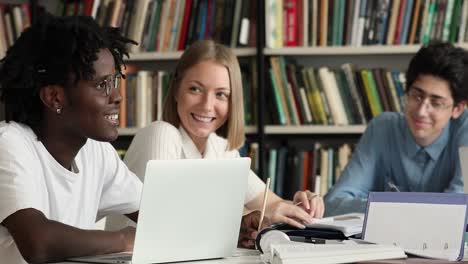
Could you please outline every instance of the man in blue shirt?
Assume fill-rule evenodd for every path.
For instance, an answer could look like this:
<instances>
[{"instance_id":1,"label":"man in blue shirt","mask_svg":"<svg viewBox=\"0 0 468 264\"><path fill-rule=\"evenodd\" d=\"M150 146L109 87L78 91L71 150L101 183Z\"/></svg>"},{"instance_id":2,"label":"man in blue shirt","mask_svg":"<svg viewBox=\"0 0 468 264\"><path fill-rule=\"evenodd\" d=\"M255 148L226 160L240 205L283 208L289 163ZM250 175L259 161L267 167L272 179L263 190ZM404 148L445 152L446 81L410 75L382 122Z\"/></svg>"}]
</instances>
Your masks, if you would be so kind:
<instances>
[{"instance_id":1,"label":"man in blue shirt","mask_svg":"<svg viewBox=\"0 0 468 264\"><path fill-rule=\"evenodd\" d=\"M372 191L442 192L463 192L463 187L458 150L460 146L468 146L468 111L464 111L468 96L468 53L464 50L445 43L438 43L421 48L411 61L407 73L406 107L403 113L384 113L373 119L362 136L354 154L338 181L325 197L326 216L355 212L365 212L368 193Z\"/></svg>"}]
</instances>

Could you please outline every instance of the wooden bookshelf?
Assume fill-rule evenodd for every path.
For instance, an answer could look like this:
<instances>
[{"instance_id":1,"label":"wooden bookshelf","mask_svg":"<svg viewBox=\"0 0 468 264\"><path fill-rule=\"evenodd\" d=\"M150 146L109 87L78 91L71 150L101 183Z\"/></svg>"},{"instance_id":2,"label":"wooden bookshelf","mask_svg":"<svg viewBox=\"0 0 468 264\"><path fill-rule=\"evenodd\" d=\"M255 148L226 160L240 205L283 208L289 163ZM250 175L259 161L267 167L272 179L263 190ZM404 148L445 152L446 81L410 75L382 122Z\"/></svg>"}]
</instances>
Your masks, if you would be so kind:
<instances>
[{"instance_id":1,"label":"wooden bookshelf","mask_svg":"<svg viewBox=\"0 0 468 264\"><path fill-rule=\"evenodd\" d=\"M175 60L179 59L183 52L184 51L178 51L174 52L146 52L130 53L130 58L125 60L130 62L145 61L152 61L171 60ZM234 49L233 49L235 54L239 57L244 57L255 56L256 54L256 49L254 48L236 48Z\"/></svg>"},{"instance_id":2,"label":"wooden bookshelf","mask_svg":"<svg viewBox=\"0 0 468 264\"><path fill-rule=\"evenodd\" d=\"M271 125L266 125L265 128L265 133L270 135L277 134L290 134L294 135L303 134L312 134L310 135L317 134L359 134L363 133L366 128L366 125L360 125L338 126L314 125L289 126Z\"/></svg>"},{"instance_id":3,"label":"wooden bookshelf","mask_svg":"<svg viewBox=\"0 0 468 264\"><path fill-rule=\"evenodd\" d=\"M130 127L132 128L119 128L118 131L119 135L122 136L134 136L140 128ZM257 133L257 129L256 126L246 126L245 129L245 133L249 135L252 135Z\"/></svg>"}]
</instances>

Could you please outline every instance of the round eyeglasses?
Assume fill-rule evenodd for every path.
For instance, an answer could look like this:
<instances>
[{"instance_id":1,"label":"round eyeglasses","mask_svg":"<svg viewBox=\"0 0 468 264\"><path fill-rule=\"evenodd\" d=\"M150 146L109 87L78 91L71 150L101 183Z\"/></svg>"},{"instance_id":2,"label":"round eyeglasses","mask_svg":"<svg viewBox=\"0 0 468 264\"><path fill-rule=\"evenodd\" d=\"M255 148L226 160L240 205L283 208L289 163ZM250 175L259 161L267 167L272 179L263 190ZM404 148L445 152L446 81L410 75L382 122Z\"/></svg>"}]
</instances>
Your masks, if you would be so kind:
<instances>
[{"instance_id":1,"label":"round eyeglasses","mask_svg":"<svg viewBox=\"0 0 468 264\"><path fill-rule=\"evenodd\" d=\"M96 85L96 89L99 91L103 91L108 97L111 93L111 91L114 87L114 89L119 89L120 87L122 76L121 74L115 74L117 75L112 75L108 77Z\"/></svg>"}]
</instances>

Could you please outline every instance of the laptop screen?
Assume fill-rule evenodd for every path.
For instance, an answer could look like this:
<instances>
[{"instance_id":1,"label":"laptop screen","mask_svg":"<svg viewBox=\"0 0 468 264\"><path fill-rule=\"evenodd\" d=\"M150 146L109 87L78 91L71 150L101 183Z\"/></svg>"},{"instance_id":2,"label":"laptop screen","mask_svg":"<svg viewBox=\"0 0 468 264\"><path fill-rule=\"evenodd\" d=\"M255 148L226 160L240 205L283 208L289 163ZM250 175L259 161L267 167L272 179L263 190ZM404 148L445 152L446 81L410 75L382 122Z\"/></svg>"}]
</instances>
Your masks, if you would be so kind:
<instances>
[{"instance_id":1,"label":"laptop screen","mask_svg":"<svg viewBox=\"0 0 468 264\"><path fill-rule=\"evenodd\" d=\"M459 148L460 163L461 167L461 171L463 179L464 189L464 193L468 193L468 146L464 146Z\"/></svg>"}]
</instances>

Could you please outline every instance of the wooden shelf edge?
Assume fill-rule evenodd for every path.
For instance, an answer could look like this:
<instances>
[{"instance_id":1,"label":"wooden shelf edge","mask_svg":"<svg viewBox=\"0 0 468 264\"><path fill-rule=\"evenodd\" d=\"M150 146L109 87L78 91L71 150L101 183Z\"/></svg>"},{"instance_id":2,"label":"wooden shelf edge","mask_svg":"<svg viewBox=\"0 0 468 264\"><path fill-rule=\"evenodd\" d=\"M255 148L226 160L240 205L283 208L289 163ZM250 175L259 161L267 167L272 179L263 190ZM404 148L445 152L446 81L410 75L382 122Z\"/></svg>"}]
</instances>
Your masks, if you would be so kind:
<instances>
[{"instance_id":1,"label":"wooden shelf edge","mask_svg":"<svg viewBox=\"0 0 468 264\"><path fill-rule=\"evenodd\" d=\"M267 55L337 55L370 55L381 54L385 55L406 54L413 54L417 52L421 46L419 43L414 45L379 45L357 46L345 46L323 47L303 47L271 48L264 48L264 54ZM468 50L468 43L455 43L456 46L463 48Z\"/></svg>"},{"instance_id":2,"label":"wooden shelf edge","mask_svg":"<svg viewBox=\"0 0 468 264\"><path fill-rule=\"evenodd\" d=\"M175 52L144 52L130 53L128 58L124 60L130 62L140 61L144 61L167 60L176 60L180 58L183 52L181 51L177 51ZM254 48L234 48L233 50L237 57L255 56L256 54L256 49Z\"/></svg>"},{"instance_id":3,"label":"wooden shelf edge","mask_svg":"<svg viewBox=\"0 0 468 264\"><path fill-rule=\"evenodd\" d=\"M278 134L362 134L366 128L366 125L360 125L338 126L312 125L290 126L273 125L269 125L265 127L265 134L271 134L269 135Z\"/></svg>"},{"instance_id":4,"label":"wooden shelf edge","mask_svg":"<svg viewBox=\"0 0 468 264\"><path fill-rule=\"evenodd\" d=\"M118 128L118 132L120 136L134 136L140 128L134 127L130 127L128 128ZM256 134L257 132L257 127L255 126L246 126L245 129L245 133L248 134Z\"/></svg>"}]
</instances>

